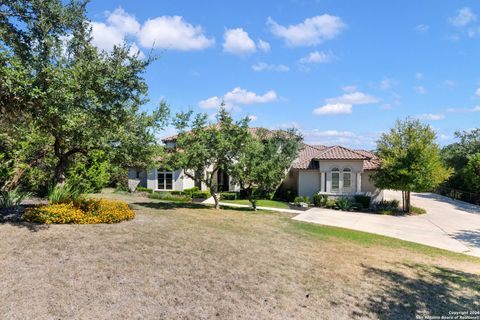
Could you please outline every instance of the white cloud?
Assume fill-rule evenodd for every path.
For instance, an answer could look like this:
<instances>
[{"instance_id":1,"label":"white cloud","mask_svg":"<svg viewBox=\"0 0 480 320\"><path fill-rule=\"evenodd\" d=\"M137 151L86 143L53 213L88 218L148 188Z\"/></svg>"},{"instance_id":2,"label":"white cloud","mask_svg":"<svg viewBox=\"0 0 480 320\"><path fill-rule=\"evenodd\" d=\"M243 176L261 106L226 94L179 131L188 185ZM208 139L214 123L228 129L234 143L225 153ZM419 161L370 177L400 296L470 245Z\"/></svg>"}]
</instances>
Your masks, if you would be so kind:
<instances>
[{"instance_id":1,"label":"white cloud","mask_svg":"<svg viewBox=\"0 0 480 320\"><path fill-rule=\"evenodd\" d=\"M145 57L144 53L140 50L136 44L137 43L132 43L129 49L129 54L130 56L134 56L134 55L138 54L138 58L140 59L144 59Z\"/></svg>"},{"instance_id":2,"label":"white cloud","mask_svg":"<svg viewBox=\"0 0 480 320\"><path fill-rule=\"evenodd\" d=\"M348 85L350 86L343 86L341 89L345 92L353 92L357 91L357 87L353 85Z\"/></svg>"},{"instance_id":3,"label":"white cloud","mask_svg":"<svg viewBox=\"0 0 480 320\"><path fill-rule=\"evenodd\" d=\"M313 114L318 116L327 115L347 114L351 114L352 112L352 105L350 104L338 103L328 103L325 105L317 108L313 110Z\"/></svg>"},{"instance_id":4,"label":"white cloud","mask_svg":"<svg viewBox=\"0 0 480 320\"><path fill-rule=\"evenodd\" d=\"M448 79L444 81L444 85L449 87L453 87L456 86L456 82L452 80L448 80Z\"/></svg>"},{"instance_id":5,"label":"white cloud","mask_svg":"<svg viewBox=\"0 0 480 320\"><path fill-rule=\"evenodd\" d=\"M124 34L137 34L140 30L140 24L135 17L125 12L122 8L118 8L109 14L107 18L107 22L117 30Z\"/></svg>"},{"instance_id":6,"label":"white cloud","mask_svg":"<svg viewBox=\"0 0 480 320\"><path fill-rule=\"evenodd\" d=\"M142 27L139 35L140 43L143 47L151 48L153 47L158 48L179 50L183 51L200 50L213 46L215 42L214 38L208 38L205 36L203 28L199 25L195 26L183 20L183 16L161 16L156 18L150 19L145 22Z\"/></svg>"},{"instance_id":7,"label":"white cloud","mask_svg":"<svg viewBox=\"0 0 480 320\"><path fill-rule=\"evenodd\" d=\"M312 134L317 137L351 137L355 135L353 132L349 131L343 131L331 130L321 131L317 129L315 129L311 131Z\"/></svg>"},{"instance_id":8,"label":"white cloud","mask_svg":"<svg viewBox=\"0 0 480 320\"><path fill-rule=\"evenodd\" d=\"M447 109L447 112L458 113L463 113L476 112L480 112L480 105L472 108L451 108Z\"/></svg>"},{"instance_id":9,"label":"white cloud","mask_svg":"<svg viewBox=\"0 0 480 320\"><path fill-rule=\"evenodd\" d=\"M257 72L264 71L283 72L287 72L291 69L287 66L282 64L269 64L262 62L260 62L253 65L252 64L252 69Z\"/></svg>"},{"instance_id":10,"label":"white cloud","mask_svg":"<svg viewBox=\"0 0 480 320\"><path fill-rule=\"evenodd\" d=\"M253 115L250 115L246 117L251 121L255 121L259 118L258 117Z\"/></svg>"},{"instance_id":11,"label":"white cloud","mask_svg":"<svg viewBox=\"0 0 480 320\"><path fill-rule=\"evenodd\" d=\"M467 7L463 7L457 11L457 15L453 17L450 18L449 21L453 26L459 27L463 27L467 25L476 20L476 16L471 9Z\"/></svg>"},{"instance_id":12,"label":"white cloud","mask_svg":"<svg viewBox=\"0 0 480 320\"><path fill-rule=\"evenodd\" d=\"M340 17L326 14L321 15L306 19L302 22L295 25L283 26L279 24L270 17L267 20L267 25L275 36L282 38L288 46L308 46L317 45L326 40L332 39L339 35L346 26Z\"/></svg>"},{"instance_id":13,"label":"white cloud","mask_svg":"<svg viewBox=\"0 0 480 320\"><path fill-rule=\"evenodd\" d=\"M389 78L385 78L379 83L378 87L382 90L388 90L390 89L397 84L397 81L393 79Z\"/></svg>"},{"instance_id":14,"label":"white cloud","mask_svg":"<svg viewBox=\"0 0 480 320\"><path fill-rule=\"evenodd\" d=\"M254 41L249 37L248 33L241 28L234 29L229 29L225 30L224 34L224 38L223 49L226 52L237 55L247 55L252 53L256 51L256 46Z\"/></svg>"},{"instance_id":15,"label":"white cloud","mask_svg":"<svg viewBox=\"0 0 480 320\"><path fill-rule=\"evenodd\" d=\"M480 97L480 87L476 89L475 94L477 97Z\"/></svg>"},{"instance_id":16,"label":"white cloud","mask_svg":"<svg viewBox=\"0 0 480 320\"><path fill-rule=\"evenodd\" d=\"M341 96L327 99L326 102L329 104L347 104L352 105L369 104L376 103L380 101L380 99L374 96L370 95L357 91L358 92L347 93Z\"/></svg>"},{"instance_id":17,"label":"white cloud","mask_svg":"<svg viewBox=\"0 0 480 320\"><path fill-rule=\"evenodd\" d=\"M306 57L300 58L299 63L305 64L310 63L314 63L318 64L327 63L331 62L334 58L334 56L331 52L316 51L309 53Z\"/></svg>"},{"instance_id":18,"label":"white cloud","mask_svg":"<svg viewBox=\"0 0 480 320\"><path fill-rule=\"evenodd\" d=\"M429 25L424 24L420 24L415 27L415 31L419 32L420 33L425 33L429 31L430 27Z\"/></svg>"},{"instance_id":19,"label":"white cloud","mask_svg":"<svg viewBox=\"0 0 480 320\"><path fill-rule=\"evenodd\" d=\"M267 42L263 40L259 39L257 42L257 47L261 50L265 52L269 52L271 48L270 44Z\"/></svg>"},{"instance_id":20,"label":"white cloud","mask_svg":"<svg viewBox=\"0 0 480 320\"><path fill-rule=\"evenodd\" d=\"M415 74L415 78L418 80L423 79L424 75L422 74L424 73L418 72Z\"/></svg>"},{"instance_id":21,"label":"white cloud","mask_svg":"<svg viewBox=\"0 0 480 320\"><path fill-rule=\"evenodd\" d=\"M225 103L225 107L230 110L234 109L238 109L238 105L244 105L261 104L268 103L276 101L278 97L275 91L271 90L262 95L259 95L253 92L248 91L244 89L238 87L227 93L222 97L214 96L207 99L199 102L199 106L206 109L217 108L219 107L222 101Z\"/></svg>"},{"instance_id":22,"label":"white cloud","mask_svg":"<svg viewBox=\"0 0 480 320\"><path fill-rule=\"evenodd\" d=\"M446 117L442 114L438 114L426 113L428 114L423 114L417 117L419 118L417 119L426 120L436 121L444 119Z\"/></svg>"},{"instance_id":23,"label":"white cloud","mask_svg":"<svg viewBox=\"0 0 480 320\"><path fill-rule=\"evenodd\" d=\"M413 88L417 91L417 93L421 94L425 94L427 93L427 89L425 87L421 86L417 86Z\"/></svg>"}]
</instances>

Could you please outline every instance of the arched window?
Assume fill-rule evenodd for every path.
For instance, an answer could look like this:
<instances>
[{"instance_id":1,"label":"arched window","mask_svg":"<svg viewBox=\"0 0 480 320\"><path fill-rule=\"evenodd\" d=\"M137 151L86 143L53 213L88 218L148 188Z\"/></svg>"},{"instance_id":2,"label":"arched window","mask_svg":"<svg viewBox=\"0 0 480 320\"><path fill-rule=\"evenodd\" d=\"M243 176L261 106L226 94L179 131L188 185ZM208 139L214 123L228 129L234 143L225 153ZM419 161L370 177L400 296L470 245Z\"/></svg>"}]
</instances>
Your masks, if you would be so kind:
<instances>
[{"instance_id":1,"label":"arched window","mask_svg":"<svg viewBox=\"0 0 480 320\"><path fill-rule=\"evenodd\" d=\"M349 168L344 168L343 171L343 191L346 192L351 192L351 184L352 186L351 179L351 169Z\"/></svg>"},{"instance_id":2,"label":"arched window","mask_svg":"<svg viewBox=\"0 0 480 320\"><path fill-rule=\"evenodd\" d=\"M332 192L339 192L340 173L339 169L337 168L332 168L331 171L331 176L332 180L331 189Z\"/></svg>"}]
</instances>

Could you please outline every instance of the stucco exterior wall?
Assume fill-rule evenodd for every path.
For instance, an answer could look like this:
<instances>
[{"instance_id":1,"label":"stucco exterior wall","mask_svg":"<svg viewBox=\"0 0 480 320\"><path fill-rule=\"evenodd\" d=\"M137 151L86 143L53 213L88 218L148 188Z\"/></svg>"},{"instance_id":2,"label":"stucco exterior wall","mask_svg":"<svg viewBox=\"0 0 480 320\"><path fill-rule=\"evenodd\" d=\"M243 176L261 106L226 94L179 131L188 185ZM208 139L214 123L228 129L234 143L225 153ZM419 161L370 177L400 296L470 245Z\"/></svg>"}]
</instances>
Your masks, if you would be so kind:
<instances>
[{"instance_id":1,"label":"stucco exterior wall","mask_svg":"<svg viewBox=\"0 0 480 320\"><path fill-rule=\"evenodd\" d=\"M320 172L317 170L300 170L298 173L298 196L307 196L311 197L315 194L320 190Z\"/></svg>"},{"instance_id":2,"label":"stucco exterior wall","mask_svg":"<svg viewBox=\"0 0 480 320\"><path fill-rule=\"evenodd\" d=\"M372 197L372 202L378 202L383 200L383 190L377 188L374 184L370 177L373 172L371 171L365 171L362 175L362 180L361 184L362 192L366 192L368 194Z\"/></svg>"},{"instance_id":3,"label":"stucco exterior wall","mask_svg":"<svg viewBox=\"0 0 480 320\"><path fill-rule=\"evenodd\" d=\"M129 168L128 171L128 179L131 180L139 180L139 182L138 186L145 187L147 187L147 172L144 170L133 168Z\"/></svg>"}]
</instances>

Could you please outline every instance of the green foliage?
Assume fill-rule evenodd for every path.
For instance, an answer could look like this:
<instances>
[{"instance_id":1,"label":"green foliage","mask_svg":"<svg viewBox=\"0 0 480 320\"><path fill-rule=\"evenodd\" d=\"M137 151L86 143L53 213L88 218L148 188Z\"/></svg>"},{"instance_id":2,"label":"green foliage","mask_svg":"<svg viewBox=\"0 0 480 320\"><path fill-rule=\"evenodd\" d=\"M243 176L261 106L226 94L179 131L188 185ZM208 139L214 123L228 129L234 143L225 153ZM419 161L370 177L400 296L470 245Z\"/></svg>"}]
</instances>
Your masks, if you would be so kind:
<instances>
[{"instance_id":1,"label":"green foliage","mask_svg":"<svg viewBox=\"0 0 480 320\"><path fill-rule=\"evenodd\" d=\"M411 206L410 211L411 213L419 215L421 214L425 214L428 212L424 209L419 207Z\"/></svg>"},{"instance_id":2,"label":"green foliage","mask_svg":"<svg viewBox=\"0 0 480 320\"><path fill-rule=\"evenodd\" d=\"M220 199L223 200L236 200L238 196L239 195L235 192L222 192L220 195Z\"/></svg>"},{"instance_id":3,"label":"green foliage","mask_svg":"<svg viewBox=\"0 0 480 320\"><path fill-rule=\"evenodd\" d=\"M463 170L464 178L466 182L469 186L468 190L471 190L475 192L480 192L480 152L477 153L472 155L468 155L468 162Z\"/></svg>"},{"instance_id":4,"label":"green foliage","mask_svg":"<svg viewBox=\"0 0 480 320\"><path fill-rule=\"evenodd\" d=\"M169 109L163 101L156 110L150 113L140 112L140 108L147 100L147 85L142 75L153 59L142 59L129 53L130 45L117 46L110 52L98 50L91 42L91 25L86 16L86 2L73 0L66 2L59 0L33 1L12 0L2 3L0 21L0 134L9 134L15 141L8 143L5 154L9 160L6 177L2 189L12 189L31 168L37 168L44 171L58 183L64 182L69 168L81 154L87 156L94 150L102 150L109 155L111 163L124 165L147 166L152 164L154 156L162 153L155 134L164 125Z\"/></svg>"},{"instance_id":5,"label":"green foliage","mask_svg":"<svg viewBox=\"0 0 480 320\"><path fill-rule=\"evenodd\" d=\"M215 208L219 209L219 200L217 194L216 175L220 169L230 174L230 166L234 160L239 158L242 150L239 146L245 145L245 140L248 134L248 119L246 118L236 122L232 119L231 115L222 107L218 114L216 124L212 125L207 122L208 115L204 114L198 114L193 117L193 112L182 113L178 113L174 120L174 125L179 132L176 144L176 149L182 152L173 152L170 156L166 164L167 167L178 168L183 168L185 175L197 181L204 183L210 191L214 197L215 203ZM213 170L205 170L208 168L213 168Z\"/></svg>"},{"instance_id":6,"label":"green foliage","mask_svg":"<svg viewBox=\"0 0 480 320\"><path fill-rule=\"evenodd\" d=\"M336 203L338 202L334 199L328 199L326 203L325 207L330 208L336 208Z\"/></svg>"},{"instance_id":7,"label":"green foliage","mask_svg":"<svg viewBox=\"0 0 480 320\"><path fill-rule=\"evenodd\" d=\"M472 169L466 169L469 162L469 158L476 157L476 154L480 153L480 129L472 129L474 130L461 132L459 131L455 132L455 137L460 141L450 144L442 149L442 158L445 164L454 169L454 174L446 181L445 186L449 188L453 188L473 192L479 192L480 190L474 180L476 175L472 175Z\"/></svg>"},{"instance_id":8,"label":"green foliage","mask_svg":"<svg viewBox=\"0 0 480 320\"><path fill-rule=\"evenodd\" d=\"M176 190L174 190L169 192L173 195L186 195L185 192Z\"/></svg>"},{"instance_id":9,"label":"green foliage","mask_svg":"<svg viewBox=\"0 0 480 320\"><path fill-rule=\"evenodd\" d=\"M296 196L294 200L294 204L298 206L301 203L306 203L308 206L310 203L310 197L306 196L302 197L303 196Z\"/></svg>"},{"instance_id":10,"label":"green foliage","mask_svg":"<svg viewBox=\"0 0 480 320\"><path fill-rule=\"evenodd\" d=\"M57 184L49 189L48 198L49 202L53 204L58 203L65 203L79 200L82 196L82 192L80 189L68 184L61 185Z\"/></svg>"},{"instance_id":11,"label":"green foliage","mask_svg":"<svg viewBox=\"0 0 480 320\"><path fill-rule=\"evenodd\" d=\"M149 196L149 198L167 201L184 202L189 202L191 201L191 197L183 195L174 195L169 192L162 192L154 191L156 192L152 192Z\"/></svg>"},{"instance_id":12,"label":"green foliage","mask_svg":"<svg viewBox=\"0 0 480 320\"><path fill-rule=\"evenodd\" d=\"M203 199L207 199L211 197L211 193L208 191L197 191L192 193L192 198Z\"/></svg>"},{"instance_id":13,"label":"green foliage","mask_svg":"<svg viewBox=\"0 0 480 320\"><path fill-rule=\"evenodd\" d=\"M377 211L380 210L398 210L399 208L399 201L397 200L384 200L377 202L373 203L372 208Z\"/></svg>"},{"instance_id":14,"label":"green foliage","mask_svg":"<svg viewBox=\"0 0 480 320\"><path fill-rule=\"evenodd\" d=\"M137 187L136 191L139 192L145 192L152 193L153 191L152 189L143 187Z\"/></svg>"},{"instance_id":15,"label":"green foliage","mask_svg":"<svg viewBox=\"0 0 480 320\"><path fill-rule=\"evenodd\" d=\"M18 189L18 188L8 191L1 191L0 194L0 209L4 209L17 207L24 199L30 195L28 192L23 192Z\"/></svg>"},{"instance_id":16,"label":"green foliage","mask_svg":"<svg viewBox=\"0 0 480 320\"><path fill-rule=\"evenodd\" d=\"M435 142L436 134L430 126L424 125L418 120L408 119L404 121L397 121L395 128L391 129L389 133L383 133L377 144L377 153L381 161L381 165L380 169L375 171L372 177L377 187L384 189L404 190L404 210L408 212L410 204L410 191L423 192L432 190L450 176L452 171L444 167L440 157L440 150L438 146Z\"/></svg>"},{"instance_id":17,"label":"green foliage","mask_svg":"<svg viewBox=\"0 0 480 320\"><path fill-rule=\"evenodd\" d=\"M201 190L197 187L191 187L193 188L188 188L183 190L183 193L187 196L192 197L193 193L198 192L196 191L200 191Z\"/></svg>"},{"instance_id":18,"label":"green foliage","mask_svg":"<svg viewBox=\"0 0 480 320\"><path fill-rule=\"evenodd\" d=\"M362 209L368 209L370 206L371 202L371 198L370 196L362 195L355 195L354 198L354 202L359 205Z\"/></svg>"},{"instance_id":19,"label":"green foliage","mask_svg":"<svg viewBox=\"0 0 480 320\"><path fill-rule=\"evenodd\" d=\"M104 151L92 151L87 157L83 156L78 157L74 163L69 169L67 173L67 179L70 184L75 186L84 193L90 193L99 192L108 184L110 177L108 170L110 165L108 160L105 159Z\"/></svg>"},{"instance_id":20,"label":"green foliage","mask_svg":"<svg viewBox=\"0 0 480 320\"><path fill-rule=\"evenodd\" d=\"M316 194L313 196L313 200L314 206L319 207L324 207L327 205L328 197L329 196L325 195Z\"/></svg>"},{"instance_id":21,"label":"green foliage","mask_svg":"<svg viewBox=\"0 0 480 320\"><path fill-rule=\"evenodd\" d=\"M335 205L337 209L344 211L350 211L354 209L355 209L355 204L350 198L346 197L342 197L342 198L337 199Z\"/></svg>"}]
</instances>

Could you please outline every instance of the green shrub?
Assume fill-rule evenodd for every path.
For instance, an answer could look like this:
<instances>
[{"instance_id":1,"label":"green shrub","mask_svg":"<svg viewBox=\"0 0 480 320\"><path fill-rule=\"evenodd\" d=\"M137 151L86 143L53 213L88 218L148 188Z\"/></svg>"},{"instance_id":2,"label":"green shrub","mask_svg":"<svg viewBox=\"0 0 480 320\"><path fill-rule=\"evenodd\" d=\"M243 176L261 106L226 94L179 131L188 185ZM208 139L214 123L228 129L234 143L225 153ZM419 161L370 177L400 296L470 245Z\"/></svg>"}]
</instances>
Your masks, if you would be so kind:
<instances>
[{"instance_id":1,"label":"green shrub","mask_svg":"<svg viewBox=\"0 0 480 320\"><path fill-rule=\"evenodd\" d=\"M344 197L336 200L336 208L343 211L350 211L354 209L355 207L355 205L351 199L346 197Z\"/></svg>"},{"instance_id":2,"label":"green shrub","mask_svg":"<svg viewBox=\"0 0 480 320\"><path fill-rule=\"evenodd\" d=\"M410 208L410 212L416 214L425 214L428 212L424 209L419 207L411 206Z\"/></svg>"},{"instance_id":3,"label":"green shrub","mask_svg":"<svg viewBox=\"0 0 480 320\"><path fill-rule=\"evenodd\" d=\"M149 196L149 198L167 201L186 202L190 202L192 198L184 195L174 195L169 192L162 192L154 191L156 192L152 192Z\"/></svg>"},{"instance_id":4,"label":"green shrub","mask_svg":"<svg viewBox=\"0 0 480 320\"><path fill-rule=\"evenodd\" d=\"M4 209L17 207L21 202L23 200L31 194L25 192L21 192L18 188L10 191L4 191L0 192L0 209Z\"/></svg>"},{"instance_id":5,"label":"green shrub","mask_svg":"<svg viewBox=\"0 0 480 320\"><path fill-rule=\"evenodd\" d=\"M194 192L200 191L201 190L197 187L192 187L194 188L188 188L183 190L184 195L191 197Z\"/></svg>"},{"instance_id":6,"label":"green shrub","mask_svg":"<svg viewBox=\"0 0 480 320\"><path fill-rule=\"evenodd\" d=\"M358 204L362 209L368 209L370 206L371 202L371 198L370 196L362 195L355 195L354 198L354 202Z\"/></svg>"},{"instance_id":7,"label":"green shrub","mask_svg":"<svg viewBox=\"0 0 480 320\"><path fill-rule=\"evenodd\" d=\"M327 201L325 205L325 207L330 208L336 208L336 206L337 200L333 199L327 199Z\"/></svg>"},{"instance_id":8,"label":"green shrub","mask_svg":"<svg viewBox=\"0 0 480 320\"><path fill-rule=\"evenodd\" d=\"M49 189L48 195L48 199L50 203L64 203L79 199L82 195L82 193L80 189L73 187L71 184L67 183L63 184L65 185L57 185L52 188Z\"/></svg>"},{"instance_id":9,"label":"green shrub","mask_svg":"<svg viewBox=\"0 0 480 320\"><path fill-rule=\"evenodd\" d=\"M399 205L399 201L397 200L381 200L383 201L376 202L372 205L373 209L377 211L380 210L398 210Z\"/></svg>"},{"instance_id":10,"label":"green shrub","mask_svg":"<svg viewBox=\"0 0 480 320\"><path fill-rule=\"evenodd\" d=\"M236 200L237 198L237 193L235 192L224 192L220 193L220 199L223 200Z\"/></svg>"},{"instance_id":11,"label":"green shrub","mask_svg":"<svg viewBox=\"0 0 480 320\"><path fill-rule=\"evenodd\" d=\"M100 192L108 183L110 179L109 167L110 165L108 159L106 161L105 152L96 150L98 151L92 151L86 156L81 155L75 158L75 160L68 170L67 173L67 180L79 190L83 193L92 193Z\"/></svg>"},{"instance_id":12,"label":"green shrub","mask_svg":"<svg viewBox=\"0 0 480 320\"><path fill-rule=\"evenodd\" d=\"M185 192L181 191L177 191L179 190L175 191L171 191L169 192L173 195L185 195Z\"/></svg>"},{"instance_id":13,"label":"green shrub","mask_svg":"<svg viewBox=\"0 0 480 320\"><path fill-rule=\"evenodd\" d=\"M325 207L327 203L328 199L328 196L326 195L315 194L313 197L313 200L314 206L319 207Z\"/></svg>"},{"instance_id":14,"label":"green shrub","mask_svg":"<svg viewBox=\"0 0 480 320\"><path fill-rule=\"evenodd\" d=\"M192 198L203 199L207 199L211 197L211 195L209 191L197 191L192 194Z\"/></svg>"},{"instance_id":15,"label":"green shrub","mask_svg":"<svg viewBox=\"0 0 480 320\"><path fill-rule=\"evenodd\" d=\"M145 192L152 193L153 191L153 190L149 188L142 187L138 186L140 187L137 187L136 191L139 192Z\"/></svg>"},{"instance_id":16,"label":"green shrub","mask_svg":"<svg viewBox=\"0 0 480 320\"><path fill-rule=\"evenodd\" d=\"M303 203L310 204L310 197L306 196L302 197L303 196L299 196L295 197L294 201L295 205L298 205L303 202Z\"/></svg>"},{"instance_id":17,"label":"green shrub","mask_svg":"<svg viewBox=\"0 0 480 320\"><path fill-rule=\"evenodd\" d=\"M55 224L85 224L108 223L116 223L121 221L133 219L135 215L134 211L124 202L114 201L103 199L81 199L81 200L63 203L50 204L46 206L40 206L27 209L23 216L24 221L36 223Z\"/></svg>"}]
</instances>

